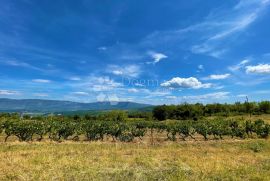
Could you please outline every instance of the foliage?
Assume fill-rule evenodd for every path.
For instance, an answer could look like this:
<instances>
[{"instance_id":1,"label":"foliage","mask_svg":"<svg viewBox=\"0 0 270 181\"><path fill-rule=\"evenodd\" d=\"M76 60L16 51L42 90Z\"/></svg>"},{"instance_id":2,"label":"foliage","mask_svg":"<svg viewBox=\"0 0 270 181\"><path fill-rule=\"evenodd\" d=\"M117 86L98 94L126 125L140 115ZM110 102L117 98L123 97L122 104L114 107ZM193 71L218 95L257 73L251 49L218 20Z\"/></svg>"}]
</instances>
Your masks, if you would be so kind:
<instances>
[{"instance_id":1,"label":"foliage","mask_svg":"<svg viewBox=\"0 0 270 181\"><path fill-rule=\"evenodd\" d=\"M251 114L249 115L255 114L270 113L270 102L268 101L263 101L258 103L254 102L249 102L247 101L243 103L237 102L234 104L221 104L217 103L211 104L207 104L205 105L197 103L198 104L189 104L185 103L180 105L168 105L156 106L153 110L153 116L155 119L160 121L168 119L187 120L197 120L203 117L204 116L209 116L216 115L228 117L228 116L232 115Z\"/></svg>"},{"instance_id":2,"label":"foliage","mask_svg":"<svg viewBox=\"0 0 270 181\"><path fill-rule=\"evenodd\" d=\"M185 140L188 138L195 139L195 135L201 135L206 141L211 137L217 139L221 139L225 136L235 137L245 139L243 138L251 137L268 138L270 131L270 125L266 123L262 120L258 120L254 122L247 120L239 119L241 120L232 119L218 118L209 120L203 119L195 121L194 120L176 121L168 121L164 122L160 121L148 121L142 120L126 121L124 118L122 113L114 112L110 118L101 120L74 119L73 117L61 117L57 116L35 120L28 120L14 119L10 117L4 119L0 119L0 127L6 136L6 140L11 136L16 136L21 141L32 141L33 139L42 140L44 136L48 136L50 140L57 141L70 139L79 140L80 136L84 135L87 141L92 141L103 140L110 137L115 141L117 140L125 142L130 142L137 138L142 139L149 130L152 138L154 132L166 132L168 140L175 141L178 139Z\"/></svg>"}]
</instances>

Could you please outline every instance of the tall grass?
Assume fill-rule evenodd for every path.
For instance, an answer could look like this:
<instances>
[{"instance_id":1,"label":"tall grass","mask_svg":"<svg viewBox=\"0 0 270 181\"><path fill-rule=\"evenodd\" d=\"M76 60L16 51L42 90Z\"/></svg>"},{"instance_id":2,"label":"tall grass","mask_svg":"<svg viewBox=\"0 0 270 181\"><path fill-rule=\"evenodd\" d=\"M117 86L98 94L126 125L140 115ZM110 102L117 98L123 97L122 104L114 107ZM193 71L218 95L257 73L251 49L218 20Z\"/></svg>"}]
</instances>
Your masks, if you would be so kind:
<instances>
[{"instance_id":1,"label":"tall grass","mask_svg":"<svg viewBox=\"0 0 270 181\"><path fill-rule=\"evenodd\" d=\"M149 143L141 142L136 144L132 143L110 142L102 142L98 141L89 143L81 142L72 142L66 141L60 144L53 142L45 142L23 143L19 142L3 143L0 144L0 180L270 180L270 140L248 140L244 140L204 141L192 141L176 143L172 142L165 142L161 144L151 145Z\"/></svg>"}]
</instances>

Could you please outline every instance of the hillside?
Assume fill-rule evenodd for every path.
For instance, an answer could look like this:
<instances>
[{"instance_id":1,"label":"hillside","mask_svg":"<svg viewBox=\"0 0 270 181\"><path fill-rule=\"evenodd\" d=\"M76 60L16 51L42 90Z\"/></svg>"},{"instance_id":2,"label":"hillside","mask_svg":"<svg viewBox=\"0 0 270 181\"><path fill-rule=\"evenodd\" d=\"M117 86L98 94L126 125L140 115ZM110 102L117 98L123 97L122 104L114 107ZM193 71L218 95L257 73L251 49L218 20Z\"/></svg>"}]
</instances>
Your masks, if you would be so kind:
<instances>
[{"instance_id":1,"label":"hillside","mask_svg":"<svg viewBox=\"0 0 270 181\"><path fill-rule=\"evenodd\" d=\"M147 107L151 106L150 105L131 102L99 102L87 103L83 103L68 101L51 100L33 99L14 99L0 98L0 111L14 112L15 111L20 112L24 111L31 112L57 112L87 110L92 110L96 111L101 110L112 110L116 109L125 110L139 109Z\"/></svg>"}]
</instances>

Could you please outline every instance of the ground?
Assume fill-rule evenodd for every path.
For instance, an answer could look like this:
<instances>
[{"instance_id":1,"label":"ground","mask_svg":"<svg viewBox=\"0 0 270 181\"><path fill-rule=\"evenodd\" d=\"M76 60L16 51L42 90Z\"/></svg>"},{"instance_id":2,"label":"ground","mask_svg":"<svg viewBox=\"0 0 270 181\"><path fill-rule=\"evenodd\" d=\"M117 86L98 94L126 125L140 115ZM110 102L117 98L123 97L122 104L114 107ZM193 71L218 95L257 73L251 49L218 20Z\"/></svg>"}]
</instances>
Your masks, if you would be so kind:
<instances>
[{"instance_id":1,"label":"ground","mask_svg":"<svg viewBox=\"0 0 270 181\"><path fill-rule=\"evenodd\" d=\"M150 140L149 135L142 140L137 140L131 143L112 142L112 140L108 140L93 142L82 141L76 142L72 141L54 142L46 139L41 142L20 142L14 137L9 138L8 142L4 143L4 135L0 135L0 180L122 180L173 180L177 181L182 180L247 180L270 180L270 138L266 139L251 138L247 139L236 139L226 138L223 140L211 140L205 141L200 137L195 140L180 141L179 139L175 142L169 141L165 141L167 135L160 135L156 134L153 144ZM261 118L270 124L270 115L262 115L260 116L253 116L249 119L255 120ZM244 116L245 120L250 116Z\"/></svg>"},{"instance_id":2,"label":"ground","mask_svg":"<svg viewBox=\"0 0 270 181\"><path fill-rule=\"evenodd\" d=\"M142 142L138 143L102 142L71 142L67 141L62 143L48 142L21 143L17 142L0 143L0 180L270 180L270 140L258 139L247 139L245 140L202 141L170 142L156 143L152 145Z\"/></svg>"}]
</instances>

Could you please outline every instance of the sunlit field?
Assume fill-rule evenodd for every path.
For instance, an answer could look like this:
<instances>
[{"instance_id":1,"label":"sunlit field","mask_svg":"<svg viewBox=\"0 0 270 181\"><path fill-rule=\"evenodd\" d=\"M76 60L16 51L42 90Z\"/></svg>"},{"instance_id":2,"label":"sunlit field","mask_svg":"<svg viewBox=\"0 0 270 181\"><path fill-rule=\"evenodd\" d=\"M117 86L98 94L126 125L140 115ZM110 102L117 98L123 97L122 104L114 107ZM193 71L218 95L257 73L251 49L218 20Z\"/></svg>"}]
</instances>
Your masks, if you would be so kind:
<instances>
[{"instance_id":1,"label":"sunlit field","mask_svg":"<svg viewBox=\"0 0 270 181\"><path fill-rule=\"evenodd\" d=\"M176 141L167 141L165 133L155 133L152 141L149 131L142 139L135 139L131 142L127 143L113 140L107 136L103 141L86 141L82 135L79 141L75 142L71 140L51 141L46 137L41 141L19 142L15 136L11 136L5 143L3 133L0 138L0 180L270 180L270 142L269 138L265 139L255 138L245 138L247 139L225 137L224 139L215 139L211 137L206 142L200 135L195 135L195 140L190 138L185 141L178 138ZM266 115L256 116L251 117L247 116L241 116L245 119L257 120L259 117L269 123L270 117Z\"/></svg>"},{"instance_id":2,"label":"sunlit field","mask_svg":"<svg viewBox=\"0 0 270 181\"><path fill-rule=\"evenodd\" d=\"M49 142L20 143L16 141L15 142L1 143L0 148L0 180L129 180L232 180L270 180L270 140L257 139L255 140L196 141L178 142L167 142L159 143L157 142L153 145L143 142L132 143L94 142L89 143L81 142L78 143L66 141L61 143Z\"/></svg>"},{"instance_id":3,"label":"sunlit field","mask_svg":"<svg viewBox=\"0 0 270 181\"><path fill-rule=\"evenodd\" d=\"M270 22L270 0L119 0L0 0L0 181L152 181L270 181Z\"/></svg>"}]
</instances>

